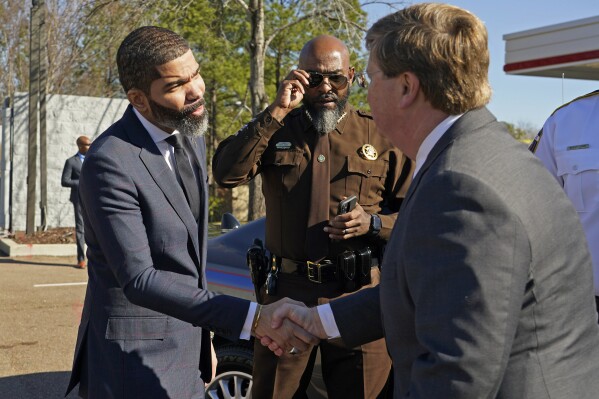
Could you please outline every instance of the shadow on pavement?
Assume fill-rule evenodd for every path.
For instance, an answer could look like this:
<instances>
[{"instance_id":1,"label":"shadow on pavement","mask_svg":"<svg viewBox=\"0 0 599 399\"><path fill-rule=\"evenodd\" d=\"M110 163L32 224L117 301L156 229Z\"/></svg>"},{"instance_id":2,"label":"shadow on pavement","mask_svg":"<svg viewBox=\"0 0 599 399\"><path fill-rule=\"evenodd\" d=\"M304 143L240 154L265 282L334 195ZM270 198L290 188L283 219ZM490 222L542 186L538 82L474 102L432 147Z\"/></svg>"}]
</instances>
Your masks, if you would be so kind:
<instances>
[{"instance_id":1,"label":"shadow on pavement","mask_svg":"<svg viewBox=\"0 0 599 399\"><path fill-rule=\"evenodd\" d=\"M0 264L6 263L17 264L24 264L36 266L53 266L66 267L77 268L75 262L71 263L55 263L52 261L37 261L31 260L27 258L16 258L12 257L0 256Z\"/></svg>"},{"instance_id":2,"label":"shadow on pavement","mask_svg":"<svg viewBox=\"0 0 599 399\"><path fill-rule=\"evenodd\" d=\"M47 372L5 377L0 377L0 398L29 399L53 399L64 398L64 394L70 378L70 372L65 371L63 372ZM78 387L77 387L66 397L69 399L75 399L79 397L77 394Z\"/></svg>"}]
</instances>

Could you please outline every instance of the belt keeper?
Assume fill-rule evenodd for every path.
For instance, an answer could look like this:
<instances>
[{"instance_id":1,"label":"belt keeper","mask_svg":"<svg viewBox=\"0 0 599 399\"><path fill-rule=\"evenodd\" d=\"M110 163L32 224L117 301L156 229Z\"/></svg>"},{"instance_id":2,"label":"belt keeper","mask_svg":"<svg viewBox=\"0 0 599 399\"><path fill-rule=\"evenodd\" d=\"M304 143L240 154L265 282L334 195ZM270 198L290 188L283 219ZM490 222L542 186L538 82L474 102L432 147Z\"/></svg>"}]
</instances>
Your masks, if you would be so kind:
<instances>
[{"instance_id":1,"label":"belt keeper","mask_svg":"<svg viewBox=\"0 0 599 399\"><path fill-rule=\"evenodd\" d=\"M259 304L257 304L258 308L252 324L251 333L254 335L259 322L263 305Z\"/></svg>"}]
</instances>

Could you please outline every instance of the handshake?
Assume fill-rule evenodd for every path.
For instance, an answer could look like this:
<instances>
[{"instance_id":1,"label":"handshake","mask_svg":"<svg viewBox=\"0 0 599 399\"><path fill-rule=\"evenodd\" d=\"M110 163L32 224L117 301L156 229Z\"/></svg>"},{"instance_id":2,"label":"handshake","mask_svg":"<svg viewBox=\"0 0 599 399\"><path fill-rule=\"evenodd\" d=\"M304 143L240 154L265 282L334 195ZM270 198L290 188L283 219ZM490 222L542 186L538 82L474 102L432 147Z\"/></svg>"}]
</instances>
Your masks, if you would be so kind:
<instances>
[{"instance_id":1,"label":"handshake","mask_svg":"<svg viewBox=\"0 0 599 399\"><path fill-rule=\"evenodd\" d=\"M303 303L285 298L268 305L258 305L252 326L252 335L259 339L262 345L267 346L272 352L278 356L288 353L292 355L308 350L311 345L315 345L322 339L328 338L316 308L308 308Z\"/></svg>"}]
</instances>

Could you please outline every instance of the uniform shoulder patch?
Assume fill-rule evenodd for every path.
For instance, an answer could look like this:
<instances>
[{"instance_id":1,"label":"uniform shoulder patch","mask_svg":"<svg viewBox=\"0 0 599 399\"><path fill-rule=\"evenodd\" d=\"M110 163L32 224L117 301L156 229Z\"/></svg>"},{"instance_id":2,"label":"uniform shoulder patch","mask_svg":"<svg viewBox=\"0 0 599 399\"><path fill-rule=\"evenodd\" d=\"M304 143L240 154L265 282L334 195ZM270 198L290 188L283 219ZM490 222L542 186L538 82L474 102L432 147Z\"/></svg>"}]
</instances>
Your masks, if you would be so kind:
<instances>
[{"instance_id":1,"label":"uniform shoulder patch","mask_svg":"<svg viewBox=\"0 0 599 399\"><path fill-rule=\"evenodd\" d=\"M595 96L599 96L599 90L595 90L597 91L594 91L578 97L564 104L563 104L554 110L551 115L555 114L557 111L577 101Z\"/></svg>"}]
</instances>

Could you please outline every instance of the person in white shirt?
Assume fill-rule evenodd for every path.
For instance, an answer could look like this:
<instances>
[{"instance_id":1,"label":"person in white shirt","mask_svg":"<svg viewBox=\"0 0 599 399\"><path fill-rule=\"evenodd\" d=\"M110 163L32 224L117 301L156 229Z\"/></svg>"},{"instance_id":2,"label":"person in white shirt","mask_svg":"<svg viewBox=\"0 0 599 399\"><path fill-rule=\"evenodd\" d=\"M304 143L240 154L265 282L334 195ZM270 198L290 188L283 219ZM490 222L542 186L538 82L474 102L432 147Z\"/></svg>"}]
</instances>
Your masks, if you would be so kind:
<instances>
[{"instance_id":1,"label":"person in white shirt","mask_svg":"<svg viewBox=\"0 0 599 399\"><path fill-rule=\"evenodd\" d=\"M546 121L543 127L529 148L542 162L563 188L574 205L584 229L593 264L594 274L594 286L597 308L599 309L599 243L599 90L577 98L570 102L558 108Z\"/></svg>"}]
</instances>

